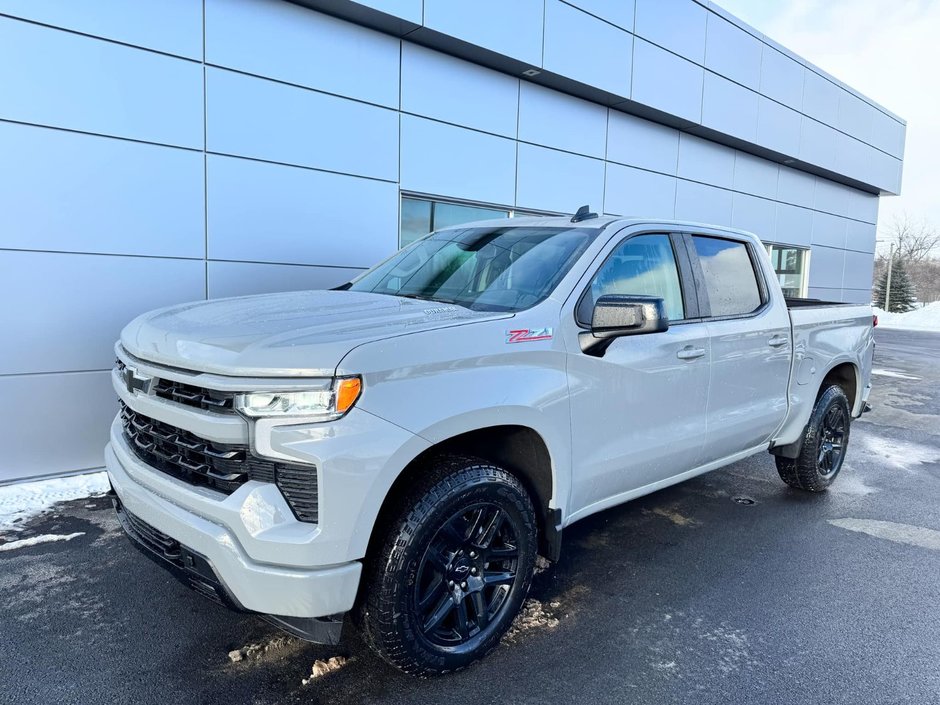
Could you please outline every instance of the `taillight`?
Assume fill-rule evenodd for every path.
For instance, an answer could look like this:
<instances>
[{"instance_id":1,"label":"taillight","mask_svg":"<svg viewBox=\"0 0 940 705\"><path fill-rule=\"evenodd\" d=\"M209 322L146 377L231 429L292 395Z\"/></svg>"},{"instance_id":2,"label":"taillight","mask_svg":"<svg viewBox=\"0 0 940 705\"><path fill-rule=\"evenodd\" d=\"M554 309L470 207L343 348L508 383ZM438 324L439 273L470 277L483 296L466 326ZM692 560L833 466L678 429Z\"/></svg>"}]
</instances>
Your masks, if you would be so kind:
<instances>
[{"instance_id":1,"label":"taillight","mask_svg":"<svg viewBox=\"0 0 940 705\"><path fill-rule=\"evenodd\" d=\"M877 327L878 325L878 317L877 315L873 315L873 327Z\"/></svg>"}]
</instances>

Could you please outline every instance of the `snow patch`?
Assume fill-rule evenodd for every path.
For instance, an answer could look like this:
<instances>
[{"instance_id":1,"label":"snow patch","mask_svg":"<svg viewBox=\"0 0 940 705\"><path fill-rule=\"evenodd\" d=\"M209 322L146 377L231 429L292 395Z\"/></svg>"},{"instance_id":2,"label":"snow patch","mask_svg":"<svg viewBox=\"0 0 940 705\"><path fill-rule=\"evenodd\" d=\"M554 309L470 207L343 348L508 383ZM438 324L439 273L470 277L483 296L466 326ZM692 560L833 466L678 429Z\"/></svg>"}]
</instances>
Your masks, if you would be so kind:
<instances>
[{"instance_id":1,"label":"snow patch","mask_svg":"<svg viewBox=\"0 0 940 705\"><path fill-rule=\"evenodd\" d=\"M231 662L235 663L243 661L258 660L275 652L281 651L289 647L298 645L302 642L294 637L285 635L280 635L263 642L249 644L239 649L233 650L228 653L228 657Z\"/></svg>"},{"instance_id":2,"label":"snow patch","mask_svg":"<svg viewBox=\"0 0 940 705\"><path fill-rule=\"evenodd\" d=\"M0 486L0 532L21 530L26 521L49 510L57 503L90 497L103 495L110 490L110 483L105 471L93 473Z\"/></svg>"},{"instance_id":3,"label":"snow patch","mask_svg":"<svg viewBox=\"0 0 940 705\"><path fill-rule=\"evenodd\" d=\"M536 629L552 629L558 626L559 621L549 609L539 600L529 597L525 602L503 639L509 643L515 642L526 632ZM552 610L560 607L560 602L552 602L548 604Z\"/></svg>"},{"instance_id":4,"label":"snow patch","mask_svg":"<svg viewBox=\"0 0 940 705\"><path fill-rule=\"evenodd\" d=\"M540 555L536 555L534 564L533 573L534 575L538 575L543 572L547 570L551 567L551 562L546 558Z\"/></svg>"},{"instance_id":5,"label":"snow patch","mask_svg":"<svg viewBox=\"0 0 940 705\"><path fill-rule=\"evenodd\" d=\"M912 471L916 465L931 463L940 460L940 449L902 440L885 438L870 434L866 434L861 440L868 454L868 461L880 462L892 468L901 470Z\"/></svg>"},{"instance_id":6,"label":"snow patch","mask_svg":"<svg viewBox=\"0 0 940 705\"><path fill-rule=\"evenodd\" d=\"M312 666L310 677L302 679L301 684L305 686L314 680L344 667L350 661L346 657L340 656L336 656L325 660L316 660Z\"/></svg>"},{"instance_id":7,"label":"snow patch","mask_svg":"<svg viewBox=\"0 0 940 705\"><path fill-rule=\"evenodd\" d=\"M0 544L0 552L9 551L45 543L65 541L69 541L77 537L84 535L85 532L75 532L75 533L64 535L46 534Z\"/></svg>"},{"instance_id":8,"label":"snow patch","mask_svg":"<svg viewBox=\"0 0 940 705\"><path fill-rule=\"evenodd\" d=\"M914 330L935 331L940 332L940 302L934 302L905 313L890 313L874 307L873 311L878 317L878 327Z\"/></svg>"},{"instance_id":9,"label":"snow patch","mask_svg":"<svg viewBox=\"0 0 940 705\"><path fill-rule=\"evenodd\" d=\"M872 369L871 374L874 375L910 380L920 380L921 378L898 371L889 369L879 369Z\"/></svg>"}]
</instances>

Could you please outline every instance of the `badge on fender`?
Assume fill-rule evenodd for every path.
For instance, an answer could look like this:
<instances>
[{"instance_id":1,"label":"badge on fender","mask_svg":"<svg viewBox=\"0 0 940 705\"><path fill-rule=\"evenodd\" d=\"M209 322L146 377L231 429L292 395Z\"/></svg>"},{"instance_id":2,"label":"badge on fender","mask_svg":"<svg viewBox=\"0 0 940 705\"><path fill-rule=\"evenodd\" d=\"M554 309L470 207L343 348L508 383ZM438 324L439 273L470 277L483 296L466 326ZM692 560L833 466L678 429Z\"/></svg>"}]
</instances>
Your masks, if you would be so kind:
<instances>
[{"instance_id":1,"label":"badge on fender","mask_svg":"<svg viewBox=\"0 0 940 705\"><path fill-rule=\"evenodd\" d=\"M533 329L520 329L508 330L506 333L506 343L517 343L549 340L553 338L553 328L548 327Z\"/></svg>"}]
</instances>

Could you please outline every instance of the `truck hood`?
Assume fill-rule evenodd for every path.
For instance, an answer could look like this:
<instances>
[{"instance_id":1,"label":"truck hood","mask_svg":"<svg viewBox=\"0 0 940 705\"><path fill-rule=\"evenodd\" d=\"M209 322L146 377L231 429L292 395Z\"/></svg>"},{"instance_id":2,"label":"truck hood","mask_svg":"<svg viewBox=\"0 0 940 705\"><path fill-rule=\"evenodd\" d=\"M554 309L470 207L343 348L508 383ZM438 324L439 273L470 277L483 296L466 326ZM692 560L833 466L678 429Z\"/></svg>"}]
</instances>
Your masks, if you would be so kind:
<instances>
[{"instance_id":1,"label":"truck hood","mask_svg":"<svg viewBox=\"0 0 940 705\"><path fill-rule=\"evenodd\" d=\"M362 292L340 291L301 291L223 299L172 306L141 315L123 329L120 342L128 353L143 360L190 370L234 376L268 377L331 376L342 359L351 349L365 343L427 330L507 317L512 314L474 311L455 305Z\"/></svg>"}]
</instances>

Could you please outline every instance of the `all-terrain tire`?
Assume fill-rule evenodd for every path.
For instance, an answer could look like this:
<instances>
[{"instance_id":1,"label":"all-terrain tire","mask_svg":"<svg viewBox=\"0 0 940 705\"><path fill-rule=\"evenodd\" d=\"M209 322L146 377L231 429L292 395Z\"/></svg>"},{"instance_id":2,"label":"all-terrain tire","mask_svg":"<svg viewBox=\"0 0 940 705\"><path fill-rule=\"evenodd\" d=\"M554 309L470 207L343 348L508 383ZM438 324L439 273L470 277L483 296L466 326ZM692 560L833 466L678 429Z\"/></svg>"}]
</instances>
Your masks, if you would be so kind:
<instances>
[{"instance_id":1,"label":"all-terrain tire","mask_svg":"<svg viewBox=\"0 0 940 705\"><path fill-rule=\"evenodd\" d=\"M443 456L436 459L406 495L400 499L385 526L364 567L363 594L356 618L364 639L383 659L405 672L420 676L438 675L462 669L494 648L511 624L529 590L537 548L538 525L531 497L518 478L499 467L471 457ZM448 613L433 629L429 628L443 611ZM492 534L487 548L483 529Z\"/></svg>"},{"instance_id":2,"label":"all-terrain tire","mask_svg":"<svg viewBox=\"0 0 940 705\"><path fill-rule=\"evenodd\" d=\"M843 389L835 384L825 389L818 398L803 434L801 451L796 458L775 457L778 472L782 480L789 486L806 491L821 492L828 489L840 472L848 445L851 417L848 399Z\"/></svg>"}]
</instances>

